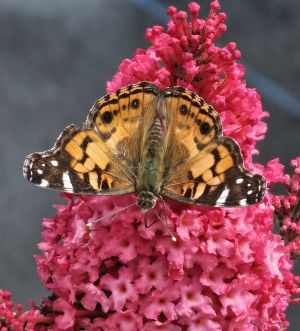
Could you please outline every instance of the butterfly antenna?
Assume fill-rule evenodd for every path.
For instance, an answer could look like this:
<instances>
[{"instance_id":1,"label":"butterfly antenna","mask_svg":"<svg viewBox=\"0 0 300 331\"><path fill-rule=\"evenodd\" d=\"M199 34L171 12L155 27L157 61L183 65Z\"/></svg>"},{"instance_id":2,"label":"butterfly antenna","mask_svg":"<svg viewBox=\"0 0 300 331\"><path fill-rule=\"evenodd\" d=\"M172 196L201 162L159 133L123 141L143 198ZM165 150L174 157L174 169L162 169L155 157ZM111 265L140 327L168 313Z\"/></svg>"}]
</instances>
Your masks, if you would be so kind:
<instances>
[{"instance_id":1,"label":"butterfly antenna","mask_svg":"<svg viewBox=\"0 0 300 331\"><path fill-rule=\"evenodd\" d=\"M167 221L165 221L167 220L163 221L158 213L154 210L153 212L154 212L156 216L163 224L166 230L171 237L174 242L178 241L177 240L176 236L175 236L170 228L170 227Z\"/></svg>"},{"instance_id":2,"label":"butterfly antenna","mask_svg":"<svg viewBox=\"0 0 300 331\"><path fill-rule=\"evenodd\" d=\"M119 209L111 213L109 213L105 215L94 221L87 223L87 226L90 228L100 221L106 218L115 216L117 214L120 212L121 212L135 205L136 205L136 203L132 203L134 204L131 204L125 207Z\"/></svg>"},{"instance_id":3,"label":"butterfly antenna","mask_svg":"<svg viewBox=\"0 0 300 331\"><path fill-rule=\"evenodd\" d=\"M163 198L159 194L159 199L160 199L163 205L164 221L162 221L160 217L156 211L154 211L157 216L162 222L166 230L169 234L174 242L178 241L177 240L177 238L171 229L168 222L167 211L167 207L165 202Z\"/></svg>"}]
</instances>

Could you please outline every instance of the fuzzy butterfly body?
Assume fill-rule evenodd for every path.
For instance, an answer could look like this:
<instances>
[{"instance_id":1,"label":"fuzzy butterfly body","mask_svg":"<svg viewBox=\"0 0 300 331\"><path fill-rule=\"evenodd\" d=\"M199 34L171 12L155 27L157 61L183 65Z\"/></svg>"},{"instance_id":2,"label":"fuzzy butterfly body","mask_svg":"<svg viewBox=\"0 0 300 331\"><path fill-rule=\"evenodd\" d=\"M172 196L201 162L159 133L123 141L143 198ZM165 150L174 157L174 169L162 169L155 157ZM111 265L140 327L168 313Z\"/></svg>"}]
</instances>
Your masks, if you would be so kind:
<instances>
[{"instance_id":1,"label":"fuzzy butterfly body","mask_svg":"<svg viewBox=\"0 0 300 331\"><path fill-rule=\"evenodd\" d=\"M143 212L154 207L157 199L162 196L188 203L223 207L246 206L259 202L264 196L266 185L263 177L252 173L244 168L242 155L238 144L231 138L222 136L222 127L218 113L199 96L182 87L171 87L161 91L153 83L141 82L121 89L98 100L90 111L84 126L69 125L62 133L51 150L30 155L25 159L23 171L25 178L39 186L71 193L113 195L136 192L137 196L137 204Z\"/></svg>"}]
</instances>

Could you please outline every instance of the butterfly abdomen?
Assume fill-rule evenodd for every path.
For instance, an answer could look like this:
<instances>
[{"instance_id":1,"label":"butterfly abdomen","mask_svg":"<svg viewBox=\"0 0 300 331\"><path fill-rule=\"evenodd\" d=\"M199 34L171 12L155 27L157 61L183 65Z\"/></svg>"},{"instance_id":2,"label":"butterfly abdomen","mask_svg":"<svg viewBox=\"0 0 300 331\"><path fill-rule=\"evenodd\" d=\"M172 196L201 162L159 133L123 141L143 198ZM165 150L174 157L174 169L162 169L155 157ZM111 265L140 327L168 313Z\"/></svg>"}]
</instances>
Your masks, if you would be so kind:
<instances>
[{"instance_id":1,"label":"butterfly abdomen","mask_svg":"<svg viewBox=\"0 0 300 331\"><path fill-rule=\"evenodd\" d=\"M160 153L157 152L162 149L163 143L163 132L161 123L159 119L157 118L154 122L150 130L148 138L147 147L147 151L149 155L150 156L154 156Z\"/></svg>"},{"instance_id":2,"label":"butterfly abdomen","mask_svg":"<svg viewBox=\"0 0 300 331\"><path fill-rule=\"evenodd\" d=\"M159 195L161 191L162 178L163 174L163 132L162 125L159 119L157 118L150 129L142 156L141 161L138 168L137 185L136 190L138 194L138 206L140 202L142 209L146 210L154 207L156 201L155 197ZM148 208L142 207L146 201L147 199L147 204Z\"/></svg>"}]
</instances>

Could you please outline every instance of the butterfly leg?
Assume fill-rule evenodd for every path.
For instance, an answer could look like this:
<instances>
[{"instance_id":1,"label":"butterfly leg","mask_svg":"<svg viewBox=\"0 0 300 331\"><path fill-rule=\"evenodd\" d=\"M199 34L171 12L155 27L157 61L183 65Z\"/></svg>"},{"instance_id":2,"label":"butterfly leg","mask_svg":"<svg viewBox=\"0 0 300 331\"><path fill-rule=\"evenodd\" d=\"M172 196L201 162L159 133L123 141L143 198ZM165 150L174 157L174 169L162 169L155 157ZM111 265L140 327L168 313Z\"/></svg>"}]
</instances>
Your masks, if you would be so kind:
<instances>
[{"instance_id":1,"label":"butterfly leg","mask_svg":"<svg viewBox=\"0 0 300 331\"><path fill-rule=\"evenodd\" d=\"M159 219L160 218L156 218L153 222L149 224L148 221L148 213L147 211L144 215L144 223L146 228L149 228L156 223Z\"/></svg>"},{"instance_id":2,"label":"butterfly leg","mask_svg":"<svg viewBox=\"0 0 300 331\"><path fill-rule=\"evenodd\" d=\"M158 196L163 205L164 220L161 220L166 230L169 234L174 242L178 241L177 240L177 238L171 229L168 221L167 212L167 207L165 202L162 196L158 195L160 196ZM159 219L161 219L158 214Z\"/></svg>"}]
</instances>

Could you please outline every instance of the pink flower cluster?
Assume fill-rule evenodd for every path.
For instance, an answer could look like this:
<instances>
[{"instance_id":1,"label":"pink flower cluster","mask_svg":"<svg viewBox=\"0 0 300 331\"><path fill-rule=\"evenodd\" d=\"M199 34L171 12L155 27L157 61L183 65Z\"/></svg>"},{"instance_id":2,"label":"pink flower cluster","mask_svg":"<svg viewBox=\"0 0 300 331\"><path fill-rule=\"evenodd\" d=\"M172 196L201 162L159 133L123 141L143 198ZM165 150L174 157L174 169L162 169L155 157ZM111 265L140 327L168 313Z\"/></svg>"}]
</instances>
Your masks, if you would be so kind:
<instances>
[{"instance_id":1,"label":"pink flower cluster","mask_svg":"<svg viewBox=\"0 0 300 331\"><path fill-rule=\"evenodd\" d=\"M223 48L216 47L215 42L226 29L224 13L219 13L220 5L213 0L208 17L204 19L199 18L199 4L189 3L189 14L169 6L168 13L171 18L167 31L158 26L148 29L146 35L153 45L146 50L137 50L133 58L124 60L107 89L109 93L128 84L144 80L153 82L163 89L169 86L180 85L194 91L215 107L221 116L225 135L231 136L239 142L248 168L266 177L270 189L275 183L281 183L288 189L289 197L272 195L269 191L262 203L246 208L225 209L191 206L167 200L167 217L178 241L172 241L161 222L157 222L149 228L145 228L143 215L136 206L124 209L136 201L133 195L114 197L64 195L68 200L67 205L56 206L57 212L53 219L44 219L44 229L39 247L42 252L36 259L39 275L51 295L43 300L39 307L33 306L31 311L22 314L24 330L36 330L163 331L193 331L284 330L288 325L284 311L298 292L299 278L293 275L291 270L293 265L290 255L299 257L300 252L299 235L299 189L300 157L291 162L296 172L291 178L285 174L278 160L270 161L266 167L252 162L252 156L258 153L255 147L257 141L263 139L267 127L261 119L267 115L262 109L259 94L253 89L249 89L243 79L244 67L236 62L241 56L234 42ZM19 313L13 313L9 299L1 299L0 304L0 330L9 329L19 331L13 322L18 320ZM285 241L278 235L272 233L274 213L280 221ZM100 218L101 222L92 228L87 225ZM157 212L161 212L164 207L158 203Z\"/></svg>"},{"instance_id":2,"label":"pink flower cluster","mask_svg":"<svg viewBox=\"0 0 300 331\"><path fill-rule=\"evenodd\" d=\"M198 15L200 7L196 2L189 3L190 23L188 19L188 13L181 11L177 12L175 7L170 6L167 11L171 18L166 33L163 27L157 26L147 30L146 37L153 45L146 50L138 49L133 58L124 60L119 67L119 71L107 85L107 92L109 93L123 86L143 80L147 80L154 83L162 89L171 86L177 85L185 87L201 96L219 112L222 120L224 135L231 136L241 145L247 167L252 167L251 163L252 155L259 153L255 148L256 141L263 139L266 131L266 124L260 120L269 114L262 111L260 97L256 90L248 88L243 78L245 71L244 67L235 61L242 55L236 47L236 43L232 42L222 48L216 47L215 42L226 30L225 20L227 14L218 12L220 8L218 1L213 1L207 19L200 19Z\"/></svg>"},{"instance_id":3,"label":"pink flower cluster","mask_svg":"<svg viewBox=\"0 0 300 331\"><path fill-rule=\"evenodd\" d=\"M272 197L272 202L275 208L275 216L277 217L282 234L282 236L288 247L294 260L300 260L300 221L299 223L300 215L300 157L295 158L297 159L291 161L291 165L294 169L294 173L291 177L287 174L282 180L283 185L289 195L276 195Z\"/></svg>"},{"instance_id":4,"label":"pink flower cluster","mask_svg":"<svg viewBox=\"0 0 300 331\"><path fill-rule=\"evenodd\" d=\"M134 195L125 198L89 197L72 198L68 195L69 203L65 206L57 206L56 217L44 221L43 242L38 246L44 253L36 257L39 273L43 282L54 295L43 303L48 312L60 311L61 315L54 317L53 322L58 330L73 330L74 326L91 330L117 331L154 330L279 330L287 325L284 313L292 294L297 293L296 280L291 271L292 264L289 258L289 251L279 236L271 234L273 208L267 201L259 206L235 209L191 208L169 201L167 213L178 239L175 243L164 233L164 226L158 222L149 229L145 229L143 216L136 206L118 212L123 206L134 203ZM116 213L114 217L105 220L105 226L101 225L90 231L87 223L96 220L111 212Z\"/></svg>"},{"instance_id":5,"label":"pink flower cluster","mask_svg":"<svg viewBox=\"0 0 300 331\"><path fill-rule=\"evenodd\" d=\"M10 327L14 330L23 330L23 326L22 311L23 308L21 304L16 306L16 311L14 311L14 305L12 301L11 300L11 293L7 291L4 291L0 290L0 330L3 331L8 331Z\"/></svg>"}]
</instances>

